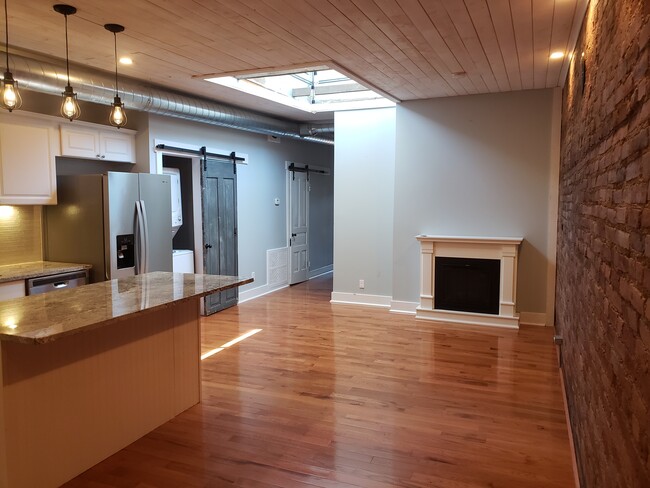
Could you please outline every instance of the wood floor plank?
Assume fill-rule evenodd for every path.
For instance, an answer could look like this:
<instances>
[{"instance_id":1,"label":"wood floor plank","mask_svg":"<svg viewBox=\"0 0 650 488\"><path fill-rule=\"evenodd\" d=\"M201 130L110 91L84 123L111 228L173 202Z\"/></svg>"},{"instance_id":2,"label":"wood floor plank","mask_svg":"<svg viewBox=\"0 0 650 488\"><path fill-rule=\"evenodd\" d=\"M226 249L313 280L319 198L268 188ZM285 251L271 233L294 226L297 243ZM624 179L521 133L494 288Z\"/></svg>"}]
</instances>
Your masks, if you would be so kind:
<instances>
[{"instance_id":1,"label":"wood floor plank","mask_svg":"<svg viewBox=\"0 0 650 488\"><path fill-rule=\"evenodd\" d=\"M218 348L254 329L263 329L202 361L203 394L201 403L69 482L67 487L229 487L271 488L278 487L317 488L351 487L528 488L565 488L573 484L570 451L551 329L523 326L519 331L440 325L380 310L329 304L332 277L323 277L271 294L203 319L202 352Z\"/></svg>"}]
</instances>

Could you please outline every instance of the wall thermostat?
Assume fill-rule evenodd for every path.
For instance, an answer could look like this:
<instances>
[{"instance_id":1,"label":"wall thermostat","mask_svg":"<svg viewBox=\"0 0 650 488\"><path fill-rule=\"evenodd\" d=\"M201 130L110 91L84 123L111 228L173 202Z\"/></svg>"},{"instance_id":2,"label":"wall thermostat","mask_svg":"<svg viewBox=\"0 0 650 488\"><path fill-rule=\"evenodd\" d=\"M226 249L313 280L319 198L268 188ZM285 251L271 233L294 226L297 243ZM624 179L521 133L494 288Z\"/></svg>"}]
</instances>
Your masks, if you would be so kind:
<instances>
[{"instance_id":1,"label":"wall thermostat","mask_svg":"<svg viewBox=\"0 0 650 488\"><path fill-rule=\"evenodd\" d=\"M275 206L279 206L280 204L280 200L277 196L275 199L274 197L274 204Z\"/></svg>"}]
</instances>

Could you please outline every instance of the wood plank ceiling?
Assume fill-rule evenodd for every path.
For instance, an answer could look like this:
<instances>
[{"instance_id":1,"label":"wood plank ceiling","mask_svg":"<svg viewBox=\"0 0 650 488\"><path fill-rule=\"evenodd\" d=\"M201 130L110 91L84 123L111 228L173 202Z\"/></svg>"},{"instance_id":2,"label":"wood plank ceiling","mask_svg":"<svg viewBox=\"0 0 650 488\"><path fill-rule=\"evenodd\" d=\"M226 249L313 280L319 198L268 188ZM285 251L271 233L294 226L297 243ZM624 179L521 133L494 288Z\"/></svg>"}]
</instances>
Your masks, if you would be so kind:
<instances>
[{"instance_id":1,"label":"wood plank ceiling","mask_svg":"<svg viewBox=\"0 0 650 488\"><path fill-rule=\"evenodd\" d=\"M134 65L119 67L123 76L128 76L178 90L299 120L312 120L323 116L313 116L216 86L196 77L201 74L238 72L334 62L363 83L381 90L399 101L561 86L568 70L569 57L557 60L548 59L551 52L572 50L589 0L302 0L298 1L270 0L69 0L79 10L69 21L71 62L108 70L113 70L112 35L102 28L104 23L121 23L127 30L118 36L118 51L133 58ZM52 10L53 0L9 0L10 46L57 57L64 57L63 18Z\"/></svg>"}]
</instances>

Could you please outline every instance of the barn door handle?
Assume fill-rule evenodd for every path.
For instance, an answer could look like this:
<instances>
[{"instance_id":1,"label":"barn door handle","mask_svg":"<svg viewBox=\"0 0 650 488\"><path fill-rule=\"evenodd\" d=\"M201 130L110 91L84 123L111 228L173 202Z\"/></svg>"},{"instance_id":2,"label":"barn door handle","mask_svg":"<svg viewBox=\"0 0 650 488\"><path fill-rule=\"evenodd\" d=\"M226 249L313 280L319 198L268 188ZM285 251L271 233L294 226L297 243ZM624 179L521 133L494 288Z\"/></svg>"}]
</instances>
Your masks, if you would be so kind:
<instances>
[{"instance_id":1,"label":"barn door handle","mask_svg":"<svg viewBox=\"0 0 650 488\"><path fill-rule=\"evenodd\" d=\"M210 244L206 244L204 245L205 249L211 249L213 246Z\"/></svg>"}]
</instances>

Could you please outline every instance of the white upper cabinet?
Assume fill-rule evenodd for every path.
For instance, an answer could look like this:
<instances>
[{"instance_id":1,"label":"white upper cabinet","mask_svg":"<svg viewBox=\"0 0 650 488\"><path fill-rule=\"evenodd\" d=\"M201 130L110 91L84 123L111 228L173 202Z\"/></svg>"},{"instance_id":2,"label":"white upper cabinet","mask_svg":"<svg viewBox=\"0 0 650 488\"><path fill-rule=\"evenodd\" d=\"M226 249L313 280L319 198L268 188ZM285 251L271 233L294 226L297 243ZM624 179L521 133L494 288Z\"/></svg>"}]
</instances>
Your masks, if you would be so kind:
<instances>
[{"instance_id":1,"label":"white upper cabinet","mask_svg":"<svg viewBox=\"0 0 650 488\"><path fill-rule=\"evenodd\" d=\"M2 112L0 116L0 204L6 204L27 205L56 204L56 179L55 158L59 153L59 144L57 127L52 121L18 112L6 113Z\"/></svg>"},{"instance_id":2,"label":"white upper cabinet","mask_svg":"<svg viewBox=\"0 0 650 488\"><path fill-rule=\"evenodd\" d=\"M73 124L61 126L61 152L62 156L104 160L109 161L135 163L135 135L122 129L118 133L118 129L97 129L93 127L85 126L76 122Z\"/></svg>"},{"instance_id":3,"label":"white upper cabinet","mask_svg":"<svg viewBox=\"0 0 650 488\"><path fill-rule=\"evenodd\" d=\"M116 130L112 131L101 131L99 140L101 157L113 161L128 162L135 163L135 139L134 135L128 134Z\"/></svg>"}]
</instances>

